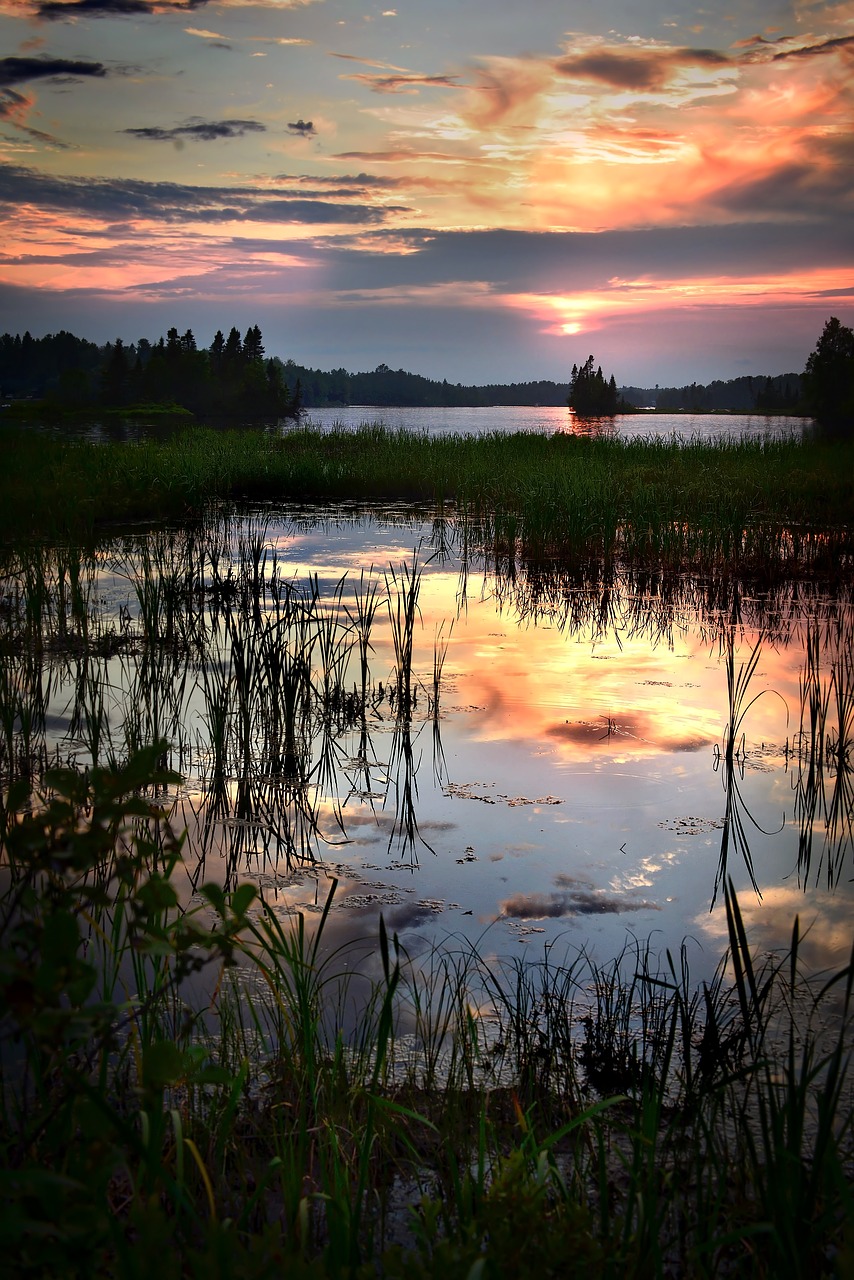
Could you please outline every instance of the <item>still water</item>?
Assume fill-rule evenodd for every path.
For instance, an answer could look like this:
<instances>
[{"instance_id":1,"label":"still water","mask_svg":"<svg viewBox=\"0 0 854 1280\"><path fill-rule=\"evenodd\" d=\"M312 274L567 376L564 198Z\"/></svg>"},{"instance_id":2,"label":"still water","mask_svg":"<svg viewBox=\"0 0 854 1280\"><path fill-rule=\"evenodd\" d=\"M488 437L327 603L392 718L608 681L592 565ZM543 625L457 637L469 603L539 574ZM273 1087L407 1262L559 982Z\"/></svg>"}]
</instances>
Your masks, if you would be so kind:
<instances>
[{"instance_id":1,"label":"still water","mask_svg":"<svg viewBox=\"0 0 854 1280\"><path fill-rule=\"evenodd\" d=\"M328 429L334 426L355 429L366 423L380 423L392 430L403 429L431 434L476 434L524 431L550 434L561 430L626 439L678 438L686 440L800 438L813 428L812 420L794 417L734 414L648 413L624 415L600 419L578 419L568 408L558 406L530 407L500 406L476 408L396 408L356 405L352 406L307 410L306 422Z\"/></svg>"},{"instance_id":2,"label":"still water","mask_svg":"<svg viewBox=\"0 0 854 1280\"><path fill-rule=\"evenodd\" d=\"M398 408L357 405L309 409L301 421L302 425L353 430L365 424L381 424L390 429L411 431L430 435L529 432L549 434L560 432L624 439L702 440L783 438L800 439L814 430L813 420L795 417L731 414L643 413L599 419L578 419L565 407ZM110 416L76 424L34 423L31 429L98 442L132 442L151 438L164 439L186 429L187 423L154 418ZM277 423L246 424L247 430L292 431L294 420L281 420ZM234 422L205 424L233 428Z\"/></svg>"},{"instance_id":3,"label":"still water","mask_svg":"<svg viewBox=\"0 0 854 1280\"><path fill-rule=\"evenodd\" d=\"M722 880L732 877L753 942L763 951L785 946L800 913L806 961L816 970L845 962L851 945L854 765L854 605L806 585L773 588L634 573L628 567L496 565L479 552L450 512L417 516L407 509L327 510L268 507L221 521L198 545L185 533L119 542L99 553L92 590L109 643L47 662L51 747L83 764L97 751L165 735L186 782L174 797L174 822L187 826L186 885L251 879L277 913L319 913L334 878L338 883L326 935L334 942L376 935L380 913L411 954L474 943L485 956L586 948L604 963L633 938L676 951L686 938L693 976L710 977L724 944ZM398 679L406 597L414 581L408 702Z\"/></svg>"}]
</instances>

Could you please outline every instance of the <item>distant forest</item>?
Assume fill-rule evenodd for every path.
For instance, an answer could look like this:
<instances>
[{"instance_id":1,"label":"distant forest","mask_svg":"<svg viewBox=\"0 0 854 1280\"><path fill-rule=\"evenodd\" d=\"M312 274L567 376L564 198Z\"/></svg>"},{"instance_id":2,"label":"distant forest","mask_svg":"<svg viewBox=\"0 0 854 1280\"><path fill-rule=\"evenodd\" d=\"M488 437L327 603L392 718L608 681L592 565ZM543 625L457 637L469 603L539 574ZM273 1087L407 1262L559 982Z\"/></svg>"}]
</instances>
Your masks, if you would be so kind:
<instances>
[{"instance_id":1,"label":"distant forest","mask_svg":"<svg viewBox=\"0 0 854 1280\"><path fill-rule=\"evenodd\" d=\"M570 384L543 380L519 383L472 386L435 381L403 370L393 370L383 363L371 372L350 373L342 368L327 372L298 365L289 359L282 366L285 379L292 390L299 384L304 407L331 407L363 404L384 407L481 407L501 405L512 406L567 406Z\"/></svg>"},{"instance_id":2,"label":"distant forest","mask_svg":"<svg viewBox=\"0 0 854 1280\"><path fill-rule=\"evenodd\" d=\"M145 338L127 346L119 339L102 347L64 331L37 340L29 334L0 336L0 388L4 399L35 398L62 412L80 412L97 407L119 409L135 406L177 407L203 417L268 418L299 415L299 401L283 379L281 361L265 358L261 330L253 325L242 338L236 327L226 337L219 329L208 349L199 349L191 329L180 335L175 327L153 344Z\"/></svg>"},{"instance_id":3,"label":"distant forest","mask_svg":"<svg viewBox=\"0 0 854 1280\"><path fill-rule=\"evenodd\" d=\"M120 340L100 346L65 331L39 338L6 334L0 336L0 393L5 401L35 398L60 411L83 411L97 406L115 409L141 405L180 406L198 416L250 418L297 416L302 409L365 404L386 407L565 406L576 384L542 380L519 383L470 386L434 380L381 364L371 372L351 373L342 368L327 372L265 356L262 334L257 324L243 334L231 327L227 337L219 329L208 348L199 348L191 329L180 335L175 327L155 343L143 338L127 346ZM618 409L656 407L659 411L802 413L802 375L791 373L772 377L747 377L677 388L611 387L619 393Z\"/></svg>"},{"instance_id":4,"label":"distant forest","mask_svg":"<svg viewBox=\"0 0 854 1280\"><path fill-rule=\"evenodd\" d=\"M621 387L620 392L625 400L638 407L654 407L660 411L684 411L695 412L732 411L747 413L793 414L804 413L802 376L796 372L773 376L744 376L726 381L717 380L707 385L695 383L681 387L657 387L653 388Z\"/></svg>"}]
</instances>

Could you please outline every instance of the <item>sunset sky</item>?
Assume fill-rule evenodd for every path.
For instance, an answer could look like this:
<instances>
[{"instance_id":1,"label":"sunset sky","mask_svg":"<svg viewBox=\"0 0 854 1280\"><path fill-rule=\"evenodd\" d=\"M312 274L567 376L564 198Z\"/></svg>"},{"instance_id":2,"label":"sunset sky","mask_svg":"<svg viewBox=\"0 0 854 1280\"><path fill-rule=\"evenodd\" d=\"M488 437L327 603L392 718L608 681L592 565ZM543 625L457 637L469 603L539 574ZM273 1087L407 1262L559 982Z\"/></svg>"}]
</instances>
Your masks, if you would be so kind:
<instances>
[{"instance_id":1,"label":"sunset sky","mask_svg":"<svg viewBox=\"0 0 854 1280\"><path fill-rule=\"evenodd\" d=\"M268 353L323 368L372 369L380 362L456 382L562 379L591 352L621 384L654 385L800 370L830 314L854 324L854 0L743 0L703 8L678 0L400 0L391 7L336 0L0 0L0 331L45 333L64 328L94 340L156 338L173 324L207 347L216 329L260 324Z\"/></svg>"}]
</instances>

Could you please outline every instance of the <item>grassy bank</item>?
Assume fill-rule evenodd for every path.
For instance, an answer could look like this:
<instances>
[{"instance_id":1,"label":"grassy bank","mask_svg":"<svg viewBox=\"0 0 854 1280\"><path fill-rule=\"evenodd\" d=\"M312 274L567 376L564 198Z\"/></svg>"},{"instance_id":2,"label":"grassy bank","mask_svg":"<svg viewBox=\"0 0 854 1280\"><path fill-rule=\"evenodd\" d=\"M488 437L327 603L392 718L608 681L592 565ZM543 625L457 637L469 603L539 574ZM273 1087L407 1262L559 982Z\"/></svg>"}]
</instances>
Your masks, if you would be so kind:
<instances>
[{"instance_id":1,"label":"grassy bank","mask_svg":"<svg viewBox=\"0 0 854 1280\"><path fill-rule=\"evenodd\" d=\"M625 553L628 557L691 567L749 567L809 572L843 567L854 549L850 520L854 505L854 443L759 443L689 444L609 441L527 434L478 437L430 437L370 428L351 433L296 430L284 436L192 428L162 443L91 445L13 431L4 434L4 490L0 516L0 535L7 540L27 533L90 538L103 523L188 517L212 499L247 499L453 502L486 524L485 535L499 551L515 547L532 556L547 556L571 548L580 554Z\"/></svg>"},{"instance_id":2,"label":"grassy bank","mask_svg":"<svg viewBox=\"0 0 854 1280\"><path fill-rule=\"evenodd\" d=\"M411 959L383 929L356 957L324 947L326 908L312 929L301 916L286 919L248 884L227 894L208 883L185 911L171 882L181 849L163 821L162 797L173 780L159 768L160 743L113 770L55 771L36 813L21 789L4 812L5 874L0 902L3 1059L1 1269L18 1277L398 1277L667 1277L850 1275L854 1242L854 1200L849 1179L853 1112L848 1074L852 965L814 985L800 975L798 922L786 956L759 962L751 951L736 897L727 891L728 965L710 985L694 990L684 956L656 961L641 945L603 968L581 953L496 967L468 946Z\"/></svg>"}]
</instances>

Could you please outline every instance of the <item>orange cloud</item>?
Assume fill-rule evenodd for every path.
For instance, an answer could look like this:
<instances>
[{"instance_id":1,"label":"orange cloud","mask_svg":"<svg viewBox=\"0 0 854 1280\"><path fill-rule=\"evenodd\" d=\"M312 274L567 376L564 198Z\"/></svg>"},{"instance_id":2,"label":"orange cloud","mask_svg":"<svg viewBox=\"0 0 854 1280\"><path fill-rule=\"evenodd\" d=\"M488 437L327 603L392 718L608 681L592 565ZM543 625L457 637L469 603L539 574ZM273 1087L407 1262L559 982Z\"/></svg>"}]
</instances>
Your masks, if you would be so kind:
<instances>
[{"instance_id":1,"label":"orange cloud","mask_svg":"<svg viewBox=\"0 0 854 1280\"><path fill-rule=\"evenodd\" d=\"M854 270L854 266L846 272L828 268L787 273L710 278L703 276L673 279L613 279L599 287L572 294L501 294L496 300L508 308L524 310L537 319L543 333L559 335L595 332L610 320L624 316L654 316L655 312L737 305L745 307L799 307L810 297L843 298L854 288Z\"/></svg>"}]
</instances>

